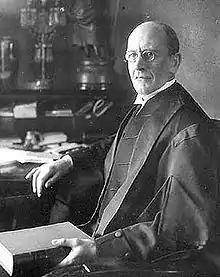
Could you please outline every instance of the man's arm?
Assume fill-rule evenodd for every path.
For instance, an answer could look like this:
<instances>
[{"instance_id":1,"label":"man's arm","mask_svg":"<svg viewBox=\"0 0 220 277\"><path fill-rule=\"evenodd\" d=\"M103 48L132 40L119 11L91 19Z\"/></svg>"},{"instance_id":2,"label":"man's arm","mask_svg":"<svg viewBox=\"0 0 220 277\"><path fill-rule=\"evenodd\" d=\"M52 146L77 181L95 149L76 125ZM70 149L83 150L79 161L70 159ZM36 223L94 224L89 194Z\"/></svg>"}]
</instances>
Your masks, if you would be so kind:
<instances>
[{"instance_id":1,"label":"man's arm","mask_svg":"<svg viewBox=\"0 0 220 277\"><path fill-rule=\"evenodd\" d=\"M61 178L73 170L81 169L79 170L95 168L96 167L103 168L104 162L105 157L109 149L114 138L114 135L108 137L101 141L98 141L87 147L80 149L76 151L70 151L60 159L56 161L47 164L43 164L43 165L37 168L32 169L26 176L28 180L32 179L32 186L33 192L37 194L39 198L40 197L44 188L48 188L55 183Z\"/></svg>"},{"instance_id":2,"label":"man's arm","mask_svg":"<svg viewBox=\"0 0 220 277\"><path fill-rule=\"evenodd\" d=\"M104 162L104 160L110 148L115 137L115 134L114 134L96 142L88 146L83 148L76 151L70 151L65 155L69 155L72 158L73 164L75 168L84 168L98 166L103 166Z\"/></svg>"}]
</instances>

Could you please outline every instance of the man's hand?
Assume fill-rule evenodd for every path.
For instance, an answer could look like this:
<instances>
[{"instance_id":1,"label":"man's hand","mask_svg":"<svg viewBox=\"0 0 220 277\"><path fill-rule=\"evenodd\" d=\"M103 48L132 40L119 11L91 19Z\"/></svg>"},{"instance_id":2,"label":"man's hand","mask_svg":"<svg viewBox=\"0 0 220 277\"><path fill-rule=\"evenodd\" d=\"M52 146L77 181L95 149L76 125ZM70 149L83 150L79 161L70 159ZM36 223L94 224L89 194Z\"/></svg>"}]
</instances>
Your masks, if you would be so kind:
<instances>
[{"instance_id":1,"label":"man's hand","mask_svg":"<svg viewBox=\"0 0 220 277\"><path fill-rule=\"evenodd\" d=\"M68 256L61 261L58 265L58 267L61 267L71 265L80 265L85 263L89 261L91 262L95 260L96 258L96 245L94 240L92 239L79 239L75 238L71 239L66 239L62 238L62 239L53 240L52 243L55 246L59 247L60 246L68 247L72 248Z\"/></svg>"},{"instance_id":2,"label":"man's hand","mask_svg":"<svg viewBox=\"0 0 220 277\"><path fill-rule=\"evenodd\" d=\"M44 188L48 188L53 184L61 177L71 170L72 166L73 167L71 158L68 155L63 157L63 158L53 162L46 164L44 164L39 167L33 169L27 174L25 178L29 180L30 179L32 178L32 188L33 192L37 194L38 197L40 197Z\"/></svg>"}]
</instances>

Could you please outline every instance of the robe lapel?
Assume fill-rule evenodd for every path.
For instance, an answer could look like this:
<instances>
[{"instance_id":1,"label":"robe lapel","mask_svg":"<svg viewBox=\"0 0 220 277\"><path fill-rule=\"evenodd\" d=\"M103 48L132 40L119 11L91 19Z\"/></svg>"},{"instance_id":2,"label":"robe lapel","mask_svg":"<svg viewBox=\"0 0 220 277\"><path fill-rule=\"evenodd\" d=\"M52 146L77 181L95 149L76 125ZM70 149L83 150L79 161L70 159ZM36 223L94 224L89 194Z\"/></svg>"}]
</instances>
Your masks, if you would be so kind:
<instances>
[{"instance_id":1,"label":"robe lapel","mask_svg":"<svg viewBox=\"0 0 220 277\"><path fill-rule=\"evenodd\" d=\"M106 207L103 212L98 229L96 233L103 234L106 228L110 222L119 210L130 188L141 169L148 158L149 154L158 138L165 127L172 117L181 106L182 104L177 95L177 93L167 93L170 92L166 90L149 101L141 111L139 115L133 120L131 128L127 131L124 139L133 137L135 133L135 129L138 130L137 138L132 151L127 178L111 200Z\"/></svg>"}]
</instances>

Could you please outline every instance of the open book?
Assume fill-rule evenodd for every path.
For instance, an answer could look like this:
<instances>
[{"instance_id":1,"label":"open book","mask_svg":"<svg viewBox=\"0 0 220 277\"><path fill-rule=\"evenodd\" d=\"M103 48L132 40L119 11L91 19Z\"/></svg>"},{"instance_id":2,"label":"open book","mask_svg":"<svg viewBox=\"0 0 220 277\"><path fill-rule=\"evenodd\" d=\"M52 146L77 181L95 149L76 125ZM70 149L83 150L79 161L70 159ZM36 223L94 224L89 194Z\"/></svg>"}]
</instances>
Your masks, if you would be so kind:
<instances>
[{"instance_id":1,"label":"open book","mask_svg":"<svg viewBox=\"0 0 220 277\"><path fill-rule=\"evenodd\" d=\"M63 223L59 223L43 226L12 231L0 232L0 264L11 277L15 271L24 266L31 263L33 265L40 261L44 260L50 266L54 266L60 261L69 253L70 249L62 247L57 248L53 246L51 242L53 239L64 238L74 238L74 237L82 239L91 237L85 233L69 222L65 222Z\"/></svg>"}]
</instances>

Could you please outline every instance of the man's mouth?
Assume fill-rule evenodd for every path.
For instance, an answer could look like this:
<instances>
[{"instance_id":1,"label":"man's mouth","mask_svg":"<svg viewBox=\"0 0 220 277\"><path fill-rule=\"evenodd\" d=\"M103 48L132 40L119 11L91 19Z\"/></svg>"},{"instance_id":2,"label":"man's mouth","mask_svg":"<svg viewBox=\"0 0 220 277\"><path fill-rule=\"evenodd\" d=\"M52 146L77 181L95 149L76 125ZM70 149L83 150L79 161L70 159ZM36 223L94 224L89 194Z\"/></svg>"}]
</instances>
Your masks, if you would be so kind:
<instances>
[{"instance_id":1,"label":"man's mouth","mask_svg":"<svg viewBox=\"0 0 220 277\"><path fill-rule=\"evenodd\" d=\"M137 76L136 75L135 80L149 80L152 79L148 76Z\"/></svg>"}]
</instances>

